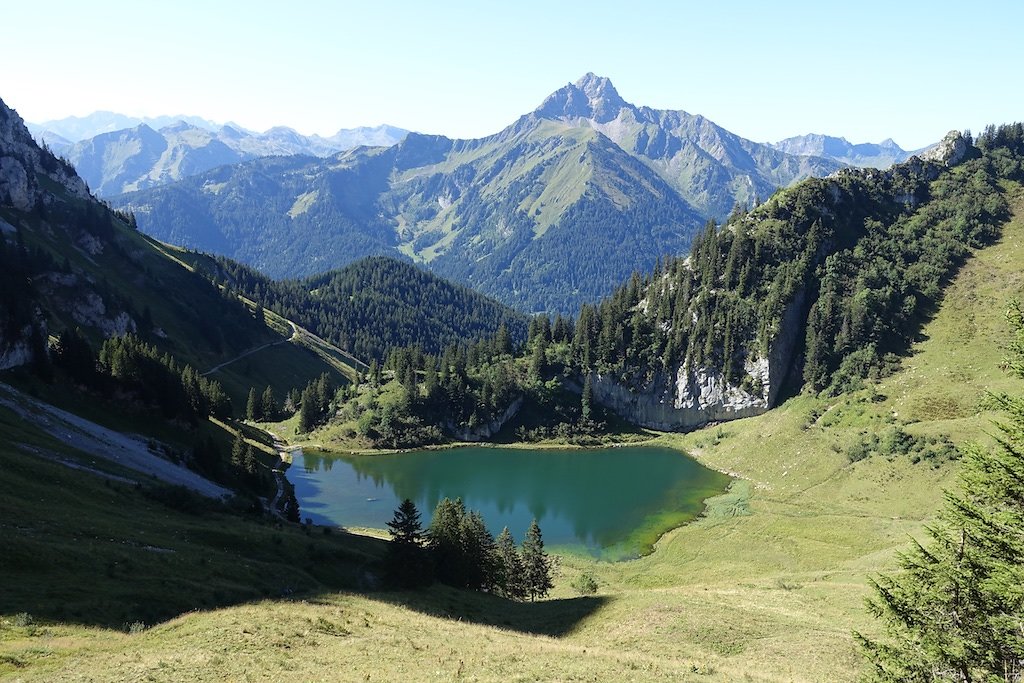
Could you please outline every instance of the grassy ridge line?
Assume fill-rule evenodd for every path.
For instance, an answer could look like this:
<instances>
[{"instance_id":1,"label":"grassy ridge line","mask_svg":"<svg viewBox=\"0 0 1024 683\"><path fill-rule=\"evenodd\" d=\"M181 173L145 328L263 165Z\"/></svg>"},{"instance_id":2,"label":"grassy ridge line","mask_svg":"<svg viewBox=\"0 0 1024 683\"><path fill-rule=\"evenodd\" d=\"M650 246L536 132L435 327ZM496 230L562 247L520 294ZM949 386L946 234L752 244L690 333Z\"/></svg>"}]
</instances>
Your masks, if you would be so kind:
<instances>
[{"instance_id":1,"label":"grassy ridge line","mask_svg":"<svg viewBox=\"0 0 1024 683\"><path fill-rule=\"evenodd\" d=\"M27 660L16 674L27 681L75 676L87 680L209 680L288 677L297 680L322 678L326 670L341 680L450 680L509 681L546 680L854 681L860 668L850 630L875 630L863 607L867 575L894 567L893 557L938 509L943 487L951 485L956 468L876 455L850 465L844 449L867 433L899 425L919 435L948 431L957 441L984 438L988 416L978 401L987 389L1021 390L995 368L1007 335L1001 317L1007 299L1022 292L1019 264L1024 262L1024 198L1018 185L1006 186L1015 214L998 243L974 255L949 287L942 305L899 371L876 387L828 401L803 395L766 414L689 434L661 436L663 443L693 450L705 464L744 476L727 494L710 500L706 518L663 536L654 554L632 562L611 564L574 557L562 557L556 597L569 597L571 579L584 570L594 576L606 601L559 639L505 630L518 623L487 598L440 590L400 599L418 601L406 608L393 604L395 596L336 593L308 603L272 601L186 615L135 636L67 626L47 642L9 624L0 638L0 655ZM458 621L459 616L485 613L503 629ZM557 602L536 613L537 620L557 615ZM930 400L951 393L957 403Z\"/></svg>"}]
</instances>

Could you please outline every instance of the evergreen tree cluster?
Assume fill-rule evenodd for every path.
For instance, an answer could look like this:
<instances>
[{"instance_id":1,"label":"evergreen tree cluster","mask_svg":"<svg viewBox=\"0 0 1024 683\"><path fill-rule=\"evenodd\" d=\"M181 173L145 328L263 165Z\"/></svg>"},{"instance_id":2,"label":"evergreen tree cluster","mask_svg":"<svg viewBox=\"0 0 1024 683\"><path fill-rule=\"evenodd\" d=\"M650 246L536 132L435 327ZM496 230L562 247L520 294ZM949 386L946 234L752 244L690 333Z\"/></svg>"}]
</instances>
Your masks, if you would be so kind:
<instances>
[{"instance_id":1,"label":"evergreen tree cluster","mask_svg":"<svg viewBox=\"0 0 1024 683\"><path fill-rule=\"evenodd\" d=\"M98 354L94 354L88 343L79 331L69 328L61 332L53 349L53 362L77 382L89 388L111 394L117 391L128 391L143 401L158 406L164 417L185 419L193 422L210 415L223 419L231 416L232 408L230 400L220 384L201 375L189 365L181 365L169 353L160 353L156 347L145 342L133 334L109 338L104 341Z\"/></svg>"},{"instance_id":2,"label":"evergreen tree cluster","mask_svg":"<svg viewBox=\"0 0 1024 683\"><path fill-rule=\"evenodd\" d=\"M316 380L312 380L302 391L299 401L299 423L298 428L300 432L309 432L327 421L331 414L331 404L335 396L336 388L327 373L323 373Z\"/></svg>"},{"instance_id":3,"label":"evergreen tree cluster","mask_svg":"<svg viewBox=\"0 0 1024 683\"><path fill-rule=\"evenodd\" d=\"M558 314L554 321L543 315L531 319L526 346L517 346L502 327L494 337L448 347L438 356L428 354L418 347L393 348L383 366L372 360L362 385L345 389L339 412L340 419L357 423L353 433L369 439L376 447L403 448L442 442L447 434L477 430L484 433L518 401L528 415L515 430L520 440L537 440L554 437L583 443L606 428L586 381L582 398L575 398L568 356L574 333L573 321Z\"/></svg>"},{"instance_id":4,"label":"evergreen tree cluster","mask_svg":"<svg viewBox=\"0 0 1024 683\"><path fill-rule=\"evenodd\" d=\"M268 385L261 394L258 395L255 387L250 388L246 403L245 418L252 421L276 421L280 415L280 408L274 395L272 387Z\"/></svg>"},{"instance_id":5,"label":"evergreen tree cluster","mask_svg":"<svg viewBox=\"0 0 1024 683\"><path fill-rule=\"evenodd\" d=\"M643 384L680 366L718 368L732 383L757 392L760 388L744 368L748 359L766 357L790 312L789 324L806 319L804 380L815 390L841 391L862 377L883 371L896 353L905 350L927 311L937 302L944 284L974 248L992 240L1008 212L997 181L1019 171L1019 123L987 131L971 151L973 157L952 169L915 158L888 171L846 170L825 179L810 179L781 192L751 211L737 209L721 228L710 221L694 240L689 258L662 260L649 276L636 275L598 305L584 305L575 326L570 363L577 372L612 372L625 381Z\"/></svg>"},{"instance_id":6,"label":"evergreen tree cluster","mask_svg":"<svg viewBox=\"0 0 1024 683\"><path fill-rule=\"evenodd\" d=\"M481 515L475 511L467 511L461 499L444 498L436 506L429 529L423 532L419 513L412 501L405 499L388 525L392 536L385 565L388 578L394 586L407 587L427 586L435 580L455 587L496 593L512 600L536 599L545 597L553 587L551 562L545 551L541 531L535 518L526 533L521 549L517 548L509 529L505 527L496 540L489 531Z\"/></svg>"},{"instance_id":7,"label":"evergreen tree cluster","mask_svg":"<svg viewBox=\"0 0 1024 683\"><path fill-rule=\"evenodd\" d=\"M233 442L229 462L236 479L241 479L243 484L253 490L264 490L269 482L270 475L268 471L262 467L255 450L252 445L245 441L239 431Z\"/></svg>"},{"instance_id":8,"label":"evergreen tree cluster","mask_svg":"<svg viewBox=\"0 0 1024 683\"><path fill-rule=\"evenodd\" d=\"M1024 676L1024 485L1024 395L992 397L1003 412L1004 420L997 424L995 444L991 448L969 447L964 456L960 491L947 492L946 503L937 523L928 529L928 541L914 544L900 559L900 573L878 577L873 583L874 593L868 604L871 613L885 625L885 638L857 637L871 666L869 680L892 682L902 681L1017 682ZM1008 367L1019 378L1024 379L1024 314L1018 302L1011 307L1009 318L1016 332Z\"/></svg>"},{"instance_id":9,"label":"evergreen tree cluster","mask_svg":"<svg viewBox=\"0 0 1024 683\"><path fill-rule=\"evenodd\" d=\"M385 257L368 257L345 268L300 280L275 281L244 265L219 256L214 263L217 271L210 274L215 280L242 293L262 306L298 323L361 359L384 361L391 346L419 346L429 353L439 353L445 346L482 336L493 336L502 325L514 339L521 341L525 336L527 318L491 299L462 286L451 283L405 262Z\"/></svg>"}]
</instances>

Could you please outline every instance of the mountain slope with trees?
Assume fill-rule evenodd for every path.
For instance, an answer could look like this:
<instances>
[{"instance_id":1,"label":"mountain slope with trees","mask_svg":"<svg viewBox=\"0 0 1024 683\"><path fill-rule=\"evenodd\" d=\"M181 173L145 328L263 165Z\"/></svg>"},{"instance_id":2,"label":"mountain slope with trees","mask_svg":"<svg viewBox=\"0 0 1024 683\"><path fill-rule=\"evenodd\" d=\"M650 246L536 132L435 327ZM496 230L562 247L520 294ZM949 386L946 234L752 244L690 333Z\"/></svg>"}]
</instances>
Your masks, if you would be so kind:
<instances>
[{"instance_id":1,"label":"mountain slope with trees","mask_svg":"<svg viewBox=\"0 0 1024 683\"><path fill-rule=\"evenodd\" d=\"M250 387L267 388L281 397L316 377L327 376L340 383L344 371L355 377L357 373L304 341L296 328L197 273L176 258L173 250L137 232L132 214L114 211L88 194L84 184L69 165L35 144L18 115L0 101L0 370L13 370L12 378L49 401L87 413L88 419L157 435L152 448L226 484L265 494L272 483L268 463L258 458L249 441L229 450L230 439L241 433L231 420L242 411Z\"/></svg>"},{"instance_id":2,"label":"mountain slope with trees","mask_svg":"<svg viewBox=\"0 0 1024 683\"><path fill-rule=\"evenodd\" d=\"M886 172L848 170L826 179L807 179L749 212L737 210L721 228L710 221L687 257L662 261L650 276L637 275L597 305L584 305L576 321L536 317L525 346L517 348L494 339L435 356L412 349L392 352L387 365L402 388L390 406L384 430L378 427L382 412L365 409L363 396L342 411L343 419L361 418L356 431L397 447L440 440L442 432L460 434L459 425L483 429L489 439L524 401L539 405L552 400L555 387L580 393L581 414L598 402L633 423L664 430L689 430L707 423L760 414L800 387L830 395L842 395L892 371L941 297L944 286L974 250L994 241L1009 213L1002 183L1021 178L1023 128L1017 124L987 130L976 140L952 132L932 159L913 159ZM587 415L573 416L548 409L546 430L567 422L579 435L600 432Z\"/></svg>"},{"instance_id":3,"label":"mountain slope with trees","mask_svg":"<svg viewBox=\"0 0 1024 683\"><path fill-rule=\"evenodd\" d=\"M527 312L576 313L582 303L603 297L635 270L648 271L660 256L683 252L708 215L724 217L737 202L745 206L802 177L831 173L840 166L832 161L790 155L740 138L700 117L636 107L623 102L609 82L591 74L552 95L538 108L495 135L473 141L414 134L389 149L359 149L324 160L297 157L258 161L216 169L173 185L125 195L114 202L135 212L143 231L169 242L223 255L255 267L273 277L299 277L333 269L365 256L401 252L434 271Z\"/></svg>"},{"instance_id":4,"label":"mountain slope with trees","mask_svg":"<svg viewBox=\"0 0 1024 683\"><path fill-rule=\"evenodd\" d=\"M502 326L514 340L521 341L526 338L527 317L470 289L444 280L407 262L387 257L368 257L341 269L298 280L275 281L251 268L225 258L187 252L183 257L209 278L234 290L262 306L302 325L316 334L349 351L367 363L374 359L382 364L392 346L416 346L428 353L438 354L447 345L495 335Z\"/></svg>"}]
</instances>

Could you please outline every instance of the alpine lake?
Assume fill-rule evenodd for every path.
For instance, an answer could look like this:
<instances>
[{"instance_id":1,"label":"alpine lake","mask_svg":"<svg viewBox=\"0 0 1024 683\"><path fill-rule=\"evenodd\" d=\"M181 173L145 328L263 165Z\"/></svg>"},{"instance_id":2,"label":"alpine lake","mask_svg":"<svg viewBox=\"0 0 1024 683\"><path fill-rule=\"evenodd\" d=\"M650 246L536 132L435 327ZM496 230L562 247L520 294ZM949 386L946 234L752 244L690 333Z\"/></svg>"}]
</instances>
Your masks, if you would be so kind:
<instances>
[{"instance_id":1,"label":"alpine lake","mask_svg":"<svg viewBox=\"0 0 1024 683\"><path fill-rule=\"evenodd\" d=\"M650 551L662 533L696 519L704 509L704 499L724 493L732 478L707 468L679 451L661 447L632 446L581 450L544 450L472 447L365 456L340 455L296 450L286 476L293 484L303 517L319 524L343 527L385 528L401 501L408 497L418 506L425 529L436 505L442 498L462 498L468 510L479 510L494 536L506 525L519 542L534 517L538 520L547 549L570 553L581 553L612 561L635 558Z\"/></svg>"}]
</instances>

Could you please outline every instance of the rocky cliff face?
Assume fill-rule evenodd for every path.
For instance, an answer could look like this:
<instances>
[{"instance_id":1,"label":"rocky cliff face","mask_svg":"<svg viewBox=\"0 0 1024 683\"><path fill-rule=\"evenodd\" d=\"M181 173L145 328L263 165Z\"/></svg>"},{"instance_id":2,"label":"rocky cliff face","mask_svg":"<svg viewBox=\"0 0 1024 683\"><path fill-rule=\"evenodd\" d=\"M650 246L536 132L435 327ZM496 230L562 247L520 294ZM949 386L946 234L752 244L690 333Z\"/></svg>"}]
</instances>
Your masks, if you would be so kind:
<instances>
[{"instance_id":1,"label":"rocky cliff face","mask_svg":"<svg viewBox=\"0 0 1024 683\"><path fill-rule=\"evenodd\" d=\"M671 377L659 373L644 387L628 387L610 376L592 373L591 384L595 400L625 419L645 427L665 431L688 431L710 423L758 415L777 405L781 391L792 369L807 315L806 294L802 289L785 309L779 331L766 357L746 361L744 371L754 380L751 388L732 385L717 368L679 366Z\"/></svg>"},{"instance_id":2,"label":"rocky cliff face","mask_svg":"<svg viewBox=\"0 0 1024 683\"><path fill-rule=\"evenodd\" d=\"M924 160L937 162L949 167L955 166L964 160L970 150L970 147L960 131L952 130L938 144L919 155Z\"/></svg>"},{"instance_id":3,"label":"rocky cliff face","mask_svg":"<svg viewBox=\"0 0 1024 683\"><path fill-rule=\"evenodd\" d=\"M48 195L40 191L39 180L42 176L64 187L74 196L85 198L89 194L86 185L70 166L38 147L19 115L0 100L0 203L8 204L19 210L28 211L41 201L45 202Z\"/></svg>"},{"instance_id":4,"label":"rocky cliff face","mask_svg":"<svg viewBox=\"0 0 1024 683\"><path fill-rule=\"evenodd\" d=\"M94 257L103 252L106 245L100 238L79 227L54 219L48 208L61 202L76 210L77 200L91 200L87 186L68 163L36 145L20 116L0 101L0 209L4 217L0 219L0 240L12 243L17 239L18 229L41 230L50 238L69 239L81 253ZM136 329L136 324L120 302L111 301L96 278L77 271L69 264L60 270L44 261L36 261L33 269L19 273L18 287L31 283L24 291L19 290L14 303L0 300L3 309L0 313L0 370L31 363L38 353L46 353L47 331L45 310L55 311L75 324L98 329L103 336L120 335ZM5 266L8 270L24 265L25 256L10 251ZM26 311L26 301L32 302Z\"/></svg>"},{"instance_id":5,"label":"rocky cliff face","mask_svg":"<svg viewBox=\"0 0 1024 683\"><path fill-rule=\"evenodd\" d=\"M480 442L491 438L499 432L521 409L523 402L523 398L518 398L500 415L490 422L473 427L467 425L450 423L445 425L448 432L458 440L469 442Z\"/></svg>"}]
</instances>

